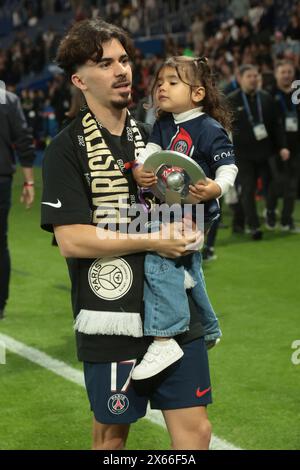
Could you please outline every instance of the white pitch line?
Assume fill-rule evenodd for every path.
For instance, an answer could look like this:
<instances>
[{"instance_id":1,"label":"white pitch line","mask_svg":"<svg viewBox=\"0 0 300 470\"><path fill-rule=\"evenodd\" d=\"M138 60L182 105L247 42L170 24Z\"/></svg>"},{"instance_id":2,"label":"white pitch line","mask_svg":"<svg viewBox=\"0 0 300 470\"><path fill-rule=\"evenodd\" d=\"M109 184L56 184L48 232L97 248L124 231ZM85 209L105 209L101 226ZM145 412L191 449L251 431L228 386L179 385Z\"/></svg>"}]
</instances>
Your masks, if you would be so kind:
<instances>
[{"instance_id":1,"label":"white pitch line","mask_svg":"<svg viewBox=\"0 0 300 470\"><path fill-rule=\"evenodd\" d=\"M0 341L5 344L6 349L60 376L65 379L84 387L85 387L83 372L68 365L64 362L53 358L45 353L35 348L30 347L23 343L18 341L7 335L0 333ZM241 450L241 449L228 442L213 435L210 447L211 450ZM160 411L158 410L152 410L148 407L146 418L152 422L166 428L164 420Z\"/></svg>"},{"instance_id":2,"label":"white pitch line","mask_svg":"<svg viewBox=\"0 0 300 470\"><path fill-rule=\"evenodd\" d=\"M63 362L53 358L45 353L16 340L9 336L0 333L0 339L5 345L8 350L44 368L49 370L58 375L68 380L85 387L84 381L83 372L76 369L70 366Z\"/></svg>"}]
</instances>

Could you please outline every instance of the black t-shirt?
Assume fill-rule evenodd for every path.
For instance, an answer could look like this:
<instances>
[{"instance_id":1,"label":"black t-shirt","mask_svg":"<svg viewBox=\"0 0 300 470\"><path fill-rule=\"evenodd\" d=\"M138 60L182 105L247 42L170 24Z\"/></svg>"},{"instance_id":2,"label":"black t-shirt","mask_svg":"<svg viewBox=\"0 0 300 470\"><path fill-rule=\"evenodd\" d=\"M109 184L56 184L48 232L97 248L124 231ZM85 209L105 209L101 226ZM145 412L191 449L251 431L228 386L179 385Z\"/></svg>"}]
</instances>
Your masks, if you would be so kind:
<instances>
[{"instance_id":1,"label":"black t-shirt","mask_svg":"<svg viewBox=\"0 0 300 470\"><path fill-rule=\"evenodd\" d=\"M278 109L278 115L282 121L282 125L285 129L287 141L287 146L291 152L291 157L294 157L295 155L299 156L300 152L300 109L299 105L294 104L292 99L293 95L293 91L286 93L281 90L277 88L274 88L273 93ZM297 122L298 130L293 132L286 128L286 124L285 120L289 117L295 118Z\"/></svg>"},{"instance_id":2,"label":"black t-shirt","mask_svg":"<svg viewBox=\"0 0 300 470\"><path fill-rule=\"evenodd\" d=\"M244 159L261 162L265 161L280 149L285 146L285 138L284 129L277 113L277 109L273 97L268 93L261 89L257 97L257 93L253 95L245 95L253 120L252 124L245 108L245 103L243 99L242 90L239 89L228 95L228 101L234 113L233 132L233 143L238 163ZM253 125L261 124L260 119L257 98L260 97L262 112L263 122L266 128L268 136L260 141L256 140L253 129Z\"/></svg>"},{"instance_id":3,"label":"black t-shirt","mask_svg":"<svg viewBox=\"0 0 300 470\"><path fill-rule=\"evenodd\" d=\"M41 222L41 227L45 230L53 232L53 225L70 225L74 224L91 225L96 225L93 215L94 209L93 204L91 174L87 160L78 149L84 144L80 132L79 121L77 117L73 122L64 129L51 143L47 149L43 164L43 188ZM153 338L116 335L85 334L76 331L77 352L79 360L94 362L105 362L125 360L142 357ZM74 319L87 304L96 305L98 300L86 285L85 277L91 264L95 260L80 258L68 258L67 261L72 288L72 303ZM109 136L108 131L103 129L105 140L109 147L114 149L114 160L121 159L125 162L135 159L133 154L126 154L124 141L129 128L125 126L124 131L121 137ZM191 308L191 322L189 331L177 338L180 343L188 342L203 335L200 319L195 306L189 295L189 300ZM142 300L143 282L142 275L138 280L135 275L133 287L137 297L136 301L143 320L143 304ZM130 171L126 176L128 186L136 193L136 186ZM143 263L144 253L131 255L127 259L133 259L137 263ZM147 139L147 130L143 124L137 123L139 129L145 140ZM124 309L128 306L124 303Z\"/></svg>"}]
</instances>

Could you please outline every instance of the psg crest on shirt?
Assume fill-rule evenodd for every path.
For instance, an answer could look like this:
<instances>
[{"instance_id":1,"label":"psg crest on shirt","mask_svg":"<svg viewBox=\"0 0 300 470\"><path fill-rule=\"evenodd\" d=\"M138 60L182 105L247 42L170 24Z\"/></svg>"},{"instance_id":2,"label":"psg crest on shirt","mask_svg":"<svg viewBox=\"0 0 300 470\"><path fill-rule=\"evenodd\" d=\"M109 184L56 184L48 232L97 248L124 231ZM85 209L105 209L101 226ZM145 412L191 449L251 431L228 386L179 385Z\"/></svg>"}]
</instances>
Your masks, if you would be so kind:
<instances>
[{"instance_id":1,"label":"psg crest on shirt","mask_svg":"<svg viewBox=\"0 0 300 470\"><path fill-rule=\"evenodd\" d=\"M159 151L149 156L144 164L144 169L153 171L158 178L158 183L151 187L151 191L161 202L165 202L170 205L178 203L182 204L183 203L192 204L196 202L193 197L189 192L189 186L194 184L200 180L205 180L206 178L205 174L200 166L190 157L182 153L175 151Z\"/></svg>"}]
</instances>

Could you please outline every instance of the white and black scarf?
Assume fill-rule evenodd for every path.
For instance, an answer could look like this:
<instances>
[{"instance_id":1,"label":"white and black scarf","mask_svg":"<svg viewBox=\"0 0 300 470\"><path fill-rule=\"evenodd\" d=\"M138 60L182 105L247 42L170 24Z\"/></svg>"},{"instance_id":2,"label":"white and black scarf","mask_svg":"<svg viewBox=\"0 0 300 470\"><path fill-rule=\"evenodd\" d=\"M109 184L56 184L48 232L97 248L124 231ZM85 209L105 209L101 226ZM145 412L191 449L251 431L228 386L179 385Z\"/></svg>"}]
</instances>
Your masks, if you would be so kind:
<instances>
[{"instance_id":1,"label":"white and black scarf","mask_svg":"<svg viewBox=\"0 0 300 470\"><path fill-rule=\"evenodd\" d=\"M75 260L79 265L77 271L79 275L76 284L75 301L78 306L75 321L75 331L91 335L125 335L139 337L143 335L142 321L143 301L144 257L142 253L114 258L83 259ZM111 135L92 114L88 108L84 108L76 119L76 124L73 128L75 142L89 194L91 211L91 221L92 225L102 224L103 220L109 221L111 215L112 221L117 219L117 229L130 223L131 217L125 217L119 213L121 196L123 209L128 208L136 202L136 186L131 172L129 163L137 157L139 151L145 147L144 139L136 122L128 112L120 147Z\"/></svg>"}]
</instances>

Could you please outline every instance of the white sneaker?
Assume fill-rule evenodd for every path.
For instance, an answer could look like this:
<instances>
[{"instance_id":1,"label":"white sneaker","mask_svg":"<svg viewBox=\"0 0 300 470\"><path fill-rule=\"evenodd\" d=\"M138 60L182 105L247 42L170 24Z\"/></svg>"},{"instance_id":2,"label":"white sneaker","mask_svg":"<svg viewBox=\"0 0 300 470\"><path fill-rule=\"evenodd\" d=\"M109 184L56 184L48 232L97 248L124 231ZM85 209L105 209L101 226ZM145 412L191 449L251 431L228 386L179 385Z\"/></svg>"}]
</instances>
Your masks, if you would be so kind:
<instances>
[{"instance_id":1,"label":"white sneaker","mask_svg":"<svg viewBox=\"0 0 300 470\"><path fill-rule=\"evenodd\" d=\"M178 344L174 339L170 339L166 341L154 341L149 347L147 351L140 364L134 368L132 375L132 379L136 380L140 380L149 378L157 374L181 358L184 354L182 350Z\"/></svg>"}]
</instances>

